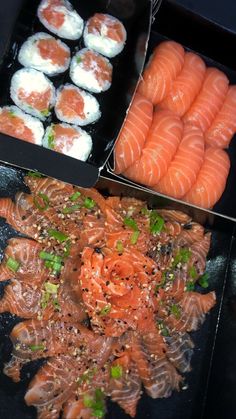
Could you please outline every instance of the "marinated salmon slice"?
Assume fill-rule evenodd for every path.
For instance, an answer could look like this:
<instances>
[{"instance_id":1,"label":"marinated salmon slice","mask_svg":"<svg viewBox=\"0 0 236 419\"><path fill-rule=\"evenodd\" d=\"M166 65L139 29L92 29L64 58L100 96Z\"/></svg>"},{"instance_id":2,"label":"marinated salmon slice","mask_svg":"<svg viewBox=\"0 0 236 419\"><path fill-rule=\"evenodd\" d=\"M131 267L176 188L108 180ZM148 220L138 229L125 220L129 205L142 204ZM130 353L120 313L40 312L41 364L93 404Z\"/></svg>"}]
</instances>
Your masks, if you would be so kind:
<instances>
[{"instance_id":1,"label":"marinated salmon slice","mask_svg":"<svg viewBox=\"0 0 236 419\"><path fill-rule=\"evenodd\" d=\"M23 283L16 279L12 279L10 283L5 287L4 291L4 295L0 301L0 313L9 312L17 316L24 318L37 318L40 307L41 290L37 286L27 283Z\"/></svg>"},{"instance_id":2,"label":"marinated salmon slice","mask_svg":"<svg viewBox=\"0 0 236 419\"><path fill-rule=\"evenodd\" d=\"M214 119L221 107L226 97L228 91L228 87L229 81L224 73L215 68L208 68L206 71L205 78L201 89L197 97L190 108L184 116L183 118L184 122L188 122L196 126L201 128L204 133L211 125Z\"/></svg>"},{"instance_id":3,"label":"marinated salmon slice","mask_svg":"<svg viewBox=\"0 0 236 419\"><path fill-rule=\"evenodd\" d=\"M115 171L118 175L123 172L139 159L149 130L151 126L153 113L153 106L151 102L140 94L136 93L129 110L122 128L115 145Z\"/></svg>"},{"instance_id":4,"label":"marinated salmon slice","mask_svg":"<svg viewBox=\"0 0 236 419\"><path fill-rule=\"evenodd\" d=\"M194 345L191 339L187 333L183 334L174 333L164 338L167 345L167 349L166 354L170 362L173 363L178 370L183 373L189 372L191 369L191 357L192 359Z\"/></svg>"},{"instance_id":5,"label":"marinated salmon slice","mask_svg":"<svg viewBox=\"0 0 236 419\"><path fill-rule=\"evenodd\" d=\"M154 51L145 69L140 83L138 88L138 92L147 98L155 105L162 101L169 92L171 88L172 83L176 78L182 69L184 62L184 48L179 44L172 41L164 41Z\"/></svg>"},{"instance_id":6,"label":"marinated salmon slice","mask_svg":"<svg viewBox=\"0 0 236 419\"><path fill-rule=\"evenodd\" d=\"M184 64L180 73L177 77L173 82L172 86L168 94L165 98L159 105L161 108L170 110L181 117L187 112L200 90L205 76L206 68L204 61L197 55L190 52L186 52L184 58Z\"/></svg>"},{"instance_id":7,"label":"marinated salmon slice","mask_svg":"<svg viewBox=\"0 0 236 419\"><path fill-rule=\"evenodd\" d=\"M148 186L153 186L164 176L181 140L183 133L183 125L179 117L166 110L159 110L154 113L153 121L141 154L141 158L138 160L124 172L125 177Z\"/></svg>"},{"instance_id":8,"label":"marinated salmon slice","mask_svg":"<svg viewBox=\"0 0 236 419\"><path fill-rule=\"evenodd\" d=\"M189 125L185 125L183 138L173 159L168 168L167 172L153 188L156 191L177 198L181 198L189 191L196 180L204 159L204 137L202 132L199 128Z\"/></svg>"},{"instance_id":9,"label":"marinated salmon slice","mask_svg":"<svg viewBox=\"0 0 236 419\"><path fill-rule=\"evenodd\" d=\"M50 38L46 38L48 39L39 39L37 42L37 47L39 51L39 53L44 60L49 60L52 64L64 67L68 64L67 63L70 58L70 54L69 50L65 49L56 39Z\"/></svg>"}]
</instances>

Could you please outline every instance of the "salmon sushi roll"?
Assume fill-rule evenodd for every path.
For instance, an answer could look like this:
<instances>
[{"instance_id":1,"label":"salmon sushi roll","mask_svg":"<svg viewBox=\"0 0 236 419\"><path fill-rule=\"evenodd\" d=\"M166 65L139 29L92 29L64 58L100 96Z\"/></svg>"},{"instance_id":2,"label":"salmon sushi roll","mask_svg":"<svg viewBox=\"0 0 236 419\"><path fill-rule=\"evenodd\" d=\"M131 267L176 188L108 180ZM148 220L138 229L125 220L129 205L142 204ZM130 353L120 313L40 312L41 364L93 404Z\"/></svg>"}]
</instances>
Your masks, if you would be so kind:
<instances>
[{"instance_id":1,"label":"salmon sushi roll","mask_svg":"<svg viewBox=\"0 0 236 419\"><path fill-rule=\"evenodd\" d=\"M56 99L55 112L57 117L60 121L82 126L90 124L96 122L100 118L101 114L99 104L95 97L79 88L71 84L67 84L58 89Z\"/></svg>"},{"instance_id":2,"label":"salmon sushi roll","mask_svg":"<svg viewBox=\"0 0 236 419\"><path fill-rule=\"evenodd\" d=\"M76 40L80 38L82 34L84 25L83 19L81 17L73 8L70 2L66 0L42 0L38 8L38 17L41 23L51 32L59 36L59 37L71 40Z\"/></svg>"},{"instance_id":3,"label":"salmon sushi roll","mask_svg":"<svg viewBox=\"0 0 236 419\"><path fill-rule=\"evenodd\" d=\"M112 58L119 54L123 49L126 41L127 35L124 25L116 18L110 15L106 14L97 13L89 19L85 27L84 34L84 40L85 46L94 50L109 58Z\"/></svg>"},{"instance_id":4,"label":"salmon sushi roll","mask_svg":"<svg viewBox=\"0 0 236 419\"><path fill-rule=\"evenodd\" d=\"M32 143L39 145L42 145L42 140L44 133L44 128L42 123L37 119L21 111L18 107L14 106L6 106L1 108L0 109L0 132L9 136Z\"/></svg>"},{"instance_id":5,"label":"salmon sushi roll","mask_svg":"<svg viewBox=\"0 0 236 419\"><path fill-rule=\"evenodd\" d=\"M53 124L46 129L45 135L43 139L43 146L45 147L74 158L84 161L86 161L90 154L92 147L92 141L91 137L87 132L76 126L63 123L59 124Z\"/></svg>"},{"instance_id":6,"label":"salmon sushi roll","mask_svg":"<svg viewBox=\"0 0 236 419\"><path fill-rule=\"evenodd\" d=\"M61 73L65 72L69 68L70 62L70 49L66 44L46 33L40 32L29 37L23 44L20 49L18 57L19 62L25 67L29 67L41 71L46 74L50 76L54 76Z\"/></svg>"},{"instance_id":7,"label":"salmon sushi roll","mask_svg":"<svg viewBox=\"0 0 236 419\"><path fill-rule=\"evenodd\" d=\"M19 107L24 111L44 121L50 114L50 109L54 106L55 102L55 90L54 86L50 80L41 72L33 69L28 68L24 68L17 71L13 76L11 80L11 85L10 92L11 98L15 104Z\"/></svg>"},{"instance_id":8,"label":"salmon sushi roll","mask_svg":"<svg viewBox=\"0 0 236 419\"><path fill-rule=\"evenodd\" d=\"M77 53L72 59L70 69L70 77L73 82L78 86L87 90L94 93L99 93L105 91L109 89L111 85L113 68L109 60L98 53L89 49L85 48Z\"/></svg>"}]
</instances>

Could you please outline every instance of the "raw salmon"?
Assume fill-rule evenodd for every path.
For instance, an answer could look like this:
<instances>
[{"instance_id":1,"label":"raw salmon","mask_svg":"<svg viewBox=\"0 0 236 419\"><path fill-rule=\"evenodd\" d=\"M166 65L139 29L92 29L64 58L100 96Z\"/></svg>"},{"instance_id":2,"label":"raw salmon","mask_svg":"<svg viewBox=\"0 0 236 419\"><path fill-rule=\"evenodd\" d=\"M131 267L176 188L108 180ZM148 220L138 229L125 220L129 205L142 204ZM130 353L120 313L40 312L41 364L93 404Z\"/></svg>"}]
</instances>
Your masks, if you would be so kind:
<instances>
[{"instance_id":1,"label":"raw salmon","mask_svg":"<svg viewBox=\"0 0 236 419\"><path fill-rule=\"evenodd\" d=\"M217 114L208 130L206 131L205 135L206 143L210 146L214 147L227 148L229 145L232 138L236 131L236 86L230 86L224 102L222 107Z\"/></svg>"},{"instance_id":2,"label":"raw salmon","mask_svg":"<svg viewBox=\"0 0 236 419\"><path fill-rule=\"evenodd\" d=\"M174 333L164 338L167 344L167 349L166 353L167 357L175 366L179 371L183 373L191 371L191 360L193 353L194 344L187 332L180 335L178 333Z\"/></svg>"},{"instance_id":3,"label":"raw salmon","mask_svg":"<svg viewBox=\"0 0 236 419\"><path fill-rule=\"evenodd\" d=\"M195 183L187 194L182 198L187 202L205 208L212 208L215 204L220 198L225 188L226 183L230 167L230 161L227 153L220 149L210 147L206 149L205 154L204 161L199 173L197 179Z\"/></svg>"},{"instance_id":4,"label":"raw salmon","mask_svg":"<svg viewBox=\"0 0 236 419\"><path fill-rule=\"evenodd\" d=\"M96 13L93 17L89 19L88 26L88 34L91 34L105 36L110 39L117 42L125 42L125 35L124 31L123 26L117 19L113 19L108 15L100 13ZM105 32L104 30L105 27Z\"/></svg>"},{"instance_id":5,"label":"raw salmon","mask_svg":"<svg viewBox=\"0 0 236 419\"><path fill-rule=\"evenodd\" d=\"M201 128L204 133L211 125L214 119L221 107L225 99L226 95L228 91L228 87L229 81L225 74L219 70L215 68L208 68L206 71L205 78L201 89L197 97L190 108L184 116L183 118L184 122L188 122Z\"/></svg>"},{"instance_id":6,"label":"raw salmon","mask_svg":"<svg viewBox=\"0 0 236 419\"><path fill-rule=\"evenodd\" d=\"M180 73L177 77L173 82L172 86L168 94L164 99L159 105L162 109L168 109L180 116L182 116L187 112L200 90L205 76L206 68L204 61L197 55L190 52L185 53L183 68Z\"/></svg>"},{"instance_id":7,"label":"raw salmon","mask_svg":"<svg viewBox=\"0 0 236 419\"><path fill-rule=\"evenodd\" d=\"M65 20L65 17L64 12L61 12L57 9L55 9L55 6L65 6L65 2L61 0L51 0L48 2L48 6L42 9L41 13L44 19L52 26L57 29L59 29L63 24Z\"/></svg>"},{"instance_id":8,"label":"raw salmon","mask_svg":"<svg viewBox=\"0 0 236 419\"><path fill-rule=\"evenodd\" d=\"M24 120L19 116L18 116L6 108L4 110L4 107L0 113L0 132L7 135L26 141L33 143L34 143L34 134L32 130L26 125Z\"/></svg>"},{"instance_id":9,"label":"raw salmon","mask_svg":"<svg viewBox=\"0 0 236 419\"><path fill-rule=\"evenodd\" d=\"M183 125L179 117L167 110L159 110L154 113L153 121L148 135L142 151L141 158L138 160L123 173L126 177L136 182L141 183L147 186L153 186L164 176L181 140L183 133Z\"/></svg>"},{"instance_id":10,"label":"raw salmon","mask_svg":"<svg viewBox=\"0 0 236 419\"><path fill-rule=\"evenodd\" d=\"M201 130L195 126L185 125L183 138L180 144L177 152L169 166L167 172L153 188L156 191L177 198L182 198L195 182L199 171L202 165L204 156L204 138Z\"/></svg>"},{"instance_id":11,"label":"raw salmon","mask_svg":"<svg viewBox=\"0 0 236 419\"><path fill-rule=\"evenodd\" d=\"M173 81L174 81L182 69L184 62L184 48L179 44L172 41L165 41L156 47L144 71L143 76L138 87L138 91L155 105L162 101L169 92Z\"/></svg>"},{"instance_id":12,"label":"raw salmon","mask_svg":"<svg viewBox=\"0 0 236 419\"><path fill-rule=\"evenodd\" d=\"M69 50L65 49L56 39L52 38L49 38L45 39L39 39L37 42L37 47L39 51L40 55L44 60L48 60L53 64L60 66L66 66L68 61L70 58L70 54Z\"/></svg>"},{"instance_id":13,"label":"raw salmon","mask_svg":"<svg viewBox=\"0 0 236 419\"><path fill-rule=\"evenodd\" d=\"M18 89L18 96L20 100L24 102L31 107L41 112L45 112L46 111L50 108L52 93L52 89L48 89L43 92L44 93L35 91L33 91L29 93L23 88Z\"/></svg>"},{"instance_id":14,"label":"raw salmon","mask_svg":"<svg viewBox=\"0 0 236 419\"><path fill-rule=\"evenodd\" d=\"M123 172L135 162L141 155L142 149L152 122L153 112L153 106L151 102L140 94L136 93L129 110L125 121L117 140L114 153L115 159L115 171L118 175Z\"/></svg>"}]
</instances>

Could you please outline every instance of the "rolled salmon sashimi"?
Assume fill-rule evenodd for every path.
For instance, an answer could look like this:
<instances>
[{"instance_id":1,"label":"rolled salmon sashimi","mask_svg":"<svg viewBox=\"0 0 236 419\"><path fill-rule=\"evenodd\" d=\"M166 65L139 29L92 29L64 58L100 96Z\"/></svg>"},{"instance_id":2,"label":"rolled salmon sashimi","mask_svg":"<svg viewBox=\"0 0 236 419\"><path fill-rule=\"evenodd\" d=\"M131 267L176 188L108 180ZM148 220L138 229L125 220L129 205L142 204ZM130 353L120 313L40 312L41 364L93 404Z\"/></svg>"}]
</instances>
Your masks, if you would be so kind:
<instances>
[{"instance_id":1,"label":"rolled salmon sashimi","mask_svg":"<svg viewBox=\"0 0 236 419\"><path fill-rule=\"evenodd\" d=\"M124 123L117 140L114 153L115 157L115 172L118 174L122 173L140 158L143 146L152 123L153 111L153 106L151 102L143 96L138 93L136 93L129 110Z\"/></svg>"},{"instance_id":2,"label":"rolled salmon sashimi","mask_svg":"<svg viewBox=\"0 0 236 419\"><path fill-rule=\"evenodd\" d=\"M211 125L214 119L221 107L225 99L226 95L228 91L229 80L224 73L217 69L212 67L207 69L204 81L201 89L197 97L190 108L184 116L183 119L184 121L201 128L204 133Z\"/></svg>"},{"instance_id":3,"label":"rolled salmon sashimi","mask_svg":"<svg viewBox=\"0 0 236 419\"><path fill-rule=\"evenodd\" d=\"M146 97L148 99L155 105L162 101L170 91L172 83L180 73L184 63L184 55L185 53L183 47L178 43L171 41L165 41L156 47L145 69L138 88L139 93Z\"/></svg>"},{"instance_id":4,"label":"rolled salmon sashimi","mask_svg":"<svg viewBox=\"0 0 236 419\"><path fill-rule=\"evenodd\" d=\"M205 154L204 161L199 173L197 179L195 183L190 190L184 197L184 201L206 209L212 208L220 198L225 188L226 183L230 167L230 161L228 156L226 152L220 149L210 147L206 149Z\"/></svg>"},{"instance_id":5,"label":"rolled salmon sashimi","mask_svg":"<svg viewBox=\"0 0 236 419\"><path fill-rule=\"evenodd\" d=\"M204 61L197 55L188 51L185 55L183 68L180 73L174 81L170 90L168 94L165 98L160 104L160 107L164 109L168 109L180 116L183 116L187 112L200 90L205 76L206 68Z\"/></svg>"},{"instance_id":6,"label":"rolled salmon sashimi","mask_svg":"<svg viewBox=\"0 0 236 419\"><path fill-rule=\"evenodd\" d=\"M138 160L123 173L126 177L136 182L141 183L147 186L153 186L164 176L173 157L180 143L183 133L183 124L179 117L167 110L159 110L154 113L153 121L146 141L140 159Z\"/></svg>"},{"instance_id":7,"label":"rolled salmon sashimi","mask_svg":"<svg viewBox=\"0 0 236 419\"><path fill-rule=\"evenodd\" d=\"M169 166L167 173L153 189L156 191L178 199L183 197L196 181L198 173L202 165L204 157L204 137L202 131L197 127L189 125L185 125L183 138L177 152Z\"/></svg>"},{"instance_id":8,"label":"rolled salmon sashimi","mask_svg":"<svg viewBox=\"0 0 236 419\"><path fill-rule=\"evenodd\" d=\"M230 86L224 102L222 107L216 116L207 132L206 131L205 138L206 142L209 146L222 148L226 148L228 147L233 136L236 132L236 86Z\"/></svg>"}]
</instances>

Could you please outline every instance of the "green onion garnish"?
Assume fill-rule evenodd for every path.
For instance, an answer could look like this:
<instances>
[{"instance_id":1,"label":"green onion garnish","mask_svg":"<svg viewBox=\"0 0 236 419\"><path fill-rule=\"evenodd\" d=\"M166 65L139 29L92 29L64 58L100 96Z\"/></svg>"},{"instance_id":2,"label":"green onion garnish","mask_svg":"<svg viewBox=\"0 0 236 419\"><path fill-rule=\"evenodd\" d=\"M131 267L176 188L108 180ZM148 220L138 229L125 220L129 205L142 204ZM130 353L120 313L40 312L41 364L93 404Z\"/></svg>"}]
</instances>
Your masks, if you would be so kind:
<instances>
[{"instance_id":1,"label":"green onion garnish","mask_svg":"<svg viewBox=\"0 0 236 419\"><path fill-rule=\"evenodd\" d=\"M170 336L168 328L164 325L163 321L158 321L158 325L162 336L166 337Z\"/></svg>"},{"instance_id":2,"label":"green onion garnish","mask_svg":"<svg viewBox=\"0 0 236 419\"><path fill-rule=\"evenodd\" d=\"M58 261L58 256L54 255L56 254L46 252L44 251L40 251L39 256L42 260L53 261ZM60 260L62 259L59 256Z\"/></svg>"},{"instance_id":3,"label":"green onion garnish","mask_svg":"<svg viewBox=\"0 0 236 419\"><path fill-rule=\"evenodd\" d=\"M130 241L132 245L135 245L137 243L139 235L140 235L140 231L134 231L131 236Z\"/></svg>"},{"instance_id":4,"label":"green onion garnish","mask_svg":"<svg viewBox=\"0 0 236 419\"><path fill-rule=\"evenodd\" d=\"M96 367L95 368L87 370L86 372L79 377L78 377L76 381L79 384L83 384L81 383L87 382L89 383L97 372L99 370Z\"/></svg>"},{"instance_id":5,"label":"green onion garnish","mask_svg":"<svg viewBox=\"0 0 236 419\"><path fill-rule=\"evenodd\" d=\"M42 296L40 302L40 303L42 310L45 310L47 306L50 299L50 294L45 292L46 291L42 291Z\"/></svg>"},{"instance_id":6,"label":"green onion garnish","mask_svg":"<svg viewBox=\"0 0 236 419\"><path fill-rule=\"evenodd\" d=\"M186 248L181 248L174 258L174 263L173 261L172 267L176 267L179 263L187 263L189 260L192 254L190 250Z\"/></svg>"},{"instance_id":7,"label":"green onion garnish","mask_svg":"<svg viewBox=\"0 0 236 419\"><path fill-rule=\"evenodd\" d=\"M6 265L11 271L16 272L17 272L20 267L20 263L14 259L10 257L7 260Z\"/></svg>"},{"instance_id":8,"label":"green onion garnish","mask_svg":"<svg viewBox=\"0 0 236 419\"><path fill-rule=\"evenodd\" d=\"M44 286L47 293L52 294L57 294L58 288L59 288L59 284L54 284L50 282L45 282Z\"/></svg>"},{"instance_id":9,"label":"green onion garnish","mask_svg":"<svg viewBox=\"0 0 236 419\"><path fill-rule=\"evenodd\" d=\"M111 377L117 379L121 378L123 373L123 369L121 365L114 365L116 366L112 366L111 369Z\"/></svg>"},{"instance_id":10,"label":"green onion garnish","mask_svg":"<svg viewBox=\"0 0 236 419\"><path fill-rule=\"evenodd\" d=\"M46 349L44 345L42 344L38 344L40 345L31 345L28 347L32 350L30 351L34 351L45 350Z\"/></svg>"},{"instance_id":11,"label":"green onion garnish","mask_svg":"<svg viewBox=\"0 0 236 419\"><path fill-rule=\"evenodd\" d=\"M69 256L70 254L71 244L70 240L67 240L66 244L65 242L64 258Z\"/></svg>"},{"instance_id":12,"label":"green onion garnish","mask_svg":"<svg viewBox=\"0 0 236 419\"><path fill-rule=\"evenodd\" d=\"M87 209L91 209L94 208L95 204L96 205L94 200L88 197L86 197L84 201L84 205Z\"/></svg>"},{"instance_id":13,"label":"green onion garnish","mask_svg":"<svg viewBox=\"0 0 236 419\"><path fill-rule=\"evenodd\" d=\"M99 314L102 316L104 316L110 313L111 309L111 305L107 305L105 306L101 309L101 310Z\"/></svg>"},{"instance_id":14,"label":"green onion garnish","mask_svg":"<svg viewBox=\"0 0 236 419\"><path fill-rule=\"evenodd\" d=\"M49 109L45 109L41 111L41 115L43 116L47 116L45 117L49 116L50 113Z\"/></svg>"},{"instance_id":15,"label":"green onion garnish","mask_svg":"<svg viewBox=\"0 0 236 419\"><path fill-rule=\"evenodd\" d=\"M83 400L84 406L92 409L92 414L94 417L101 418L105 415L105 408L104 395L101 389L97 389L96 388L94 397L91 396L87 394L86 396L86 393L83 397Z\"/></svg>"},{"instance_id":16,"label":"green onion garnish","mask_svg":"<svg viewBox=\"0 0 236 419\"><path fill-rule=\"evenodd\" d=\"M186 291L191 292L189 291L194 291L195 287L195 283L192 281L187 281L186 284Z\"/></svg>"},{"instance_id":17,"label":"green onion garnish","mask_svg":"<svg viewBox=\"0 0 236 419\"><path fill-rule=\"evenodd\" d=\"M16 115L14 111L10 110L8 112L11 117L15 117Z\"/></svg>"},{"instance_id":18,"label":"green onion garnish","mask_svg":"<svg viewBox=\"0 0 236 419\"><path fill-rule=\"evenodd\" d=\"M38 178L42 178L43 176L42 174L36 171L29 171L27 174L28 177Z\"/></svg>"},{"instance_id":19,"label":"green onion garnish","mask_svg":"<svg viewBox=\"0 0 236 419\"><path fill-rule=\"evenodd\" d=\"M170 309L171 314L173 314L176 319L179 319L181 315L181 312L180 308L177 304L173 304Z\"/></svg>"},{"instance_id":20,"label":"green onion garnish","mask_svg":"<svg viewBox=\"0 0 236 419\"><path fill-rule=\"evenodd\" d=\"M119 253L122 253L124 250L123 244L121 240L118 240L116 244L116 248Z\"/></svg>"},{"instance_id":21,"label":"green onion garnish","mask_svg":"<svg viewBox=\"0 0 236 419\"><path fill-rule=\"evenodd\" d=\"M68 239L68 235L65 234L57 230L51 229L49 229L48 232L49 236L54 238L61 243L62 243Z\"/></svg>"},{"instance_id":22,"label":"green onion garnish","mask_svg":"<svg viewBox=\"0 0 236 419\"><path fill-rule=\"evenodd\" d=\"M72 205L71 207L66 207L62 209L62 213L65 214L70 214L74 212L79 209L80 209L81 206L78 204L74 204L76 205Z\"/></svg>"},{"instance_id":23,"label":"green onion garnish","mask_svg":"<svg viewBox=\"0 0 236 419\"><path fill-rule=\"evenodd\" d=\"M124 219L124 225L130 227L132 230L137 231L138 231L138 227L136 221L134 219L127 217L125 218Z\"/></svg>"},{"instance_id":24,"label":"green onion garnish","mask_svg":"<svg viewBox=\"0 0 236 419\"><path fill-rule=\"evenodd\" d=\"M82 61L82 58L79 56L76 57L76 61L79 65Z\"/></svg>"},{"instance_id":25,"label":"green onion garnish","mask_svg":"<svg viewBox=\"0 0 236 419\"><path fill-rule=\"evenodd\" d=\"M48 142L48 146L50 149L54 149L55 147L55 139L54 130L53 132L54 125L52 125L52 126L49 133L48 132L47 138Z\"/></svg>"},{"instance_id":26,"label":"green onion garnish","mask_svg":"<svg viewBox=\"0 0 236 419\"><path fill-rule=\"evenodd\" d=\"M69 200L73 202L76 201L81 195L81 193L79 191L75 192L75 193L71 195L69 199L71 199Z\"/></svg>"},{"instance_id":27,"label":"green onion garnish","mask_svg":"<svg viewBox=\"0 0 236 419\"><path fill-rule=\"evenodd\" d=\"M201 287L206 288L209 286L209 274L210 273L206 272L199 278L198 282Z\"/></svg>"},{"instance_id":28,"label":"green onion garnish","mask_svg":"<svg viewBox=\"0 0 236 419\"><path fill-rule=\"evenodd\" d=\"M163 229L164 225L164 219L160 216L158 214L156 210L152 210L150 216L150 231L152 234L156 234L160 233Z\"/></svg>"},{"instance_id":29,"label":"green onion garnish","mask_svg":"<svg viewBox=\"0 0 236 419\"><path fill-rule=\"evenodd\" d=\"M141 212L142 215L149 215L150 211L146 208L144 208L146 207L142 208L140 212Z\"/></svg>"},{"instance_id":30,"label":"green onion garnish","mask_svg":"<svg viewBox=\"0 0 236 419\"><path fill-rule=\"evenodd\" d=\"M43 193L39 192L37 196L33 199L34 204L40 211L44 211L48 209L49 205L49 200L48 196ZM43 206L41 203L42 200Z\"/></svg>"},{"instance_id":31,"label":"green onion garnish","mask_svg":"<svg viewBox=\"0 0 236 419\"><path fill-rule=\"evenodd\" d=\"M198 275L196 270L195 266L191 266L188 271L189 274L192 279L196 279Z\"/></svg>"}]
</instances>

